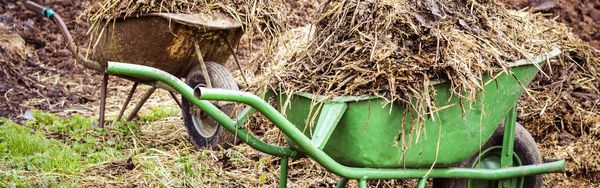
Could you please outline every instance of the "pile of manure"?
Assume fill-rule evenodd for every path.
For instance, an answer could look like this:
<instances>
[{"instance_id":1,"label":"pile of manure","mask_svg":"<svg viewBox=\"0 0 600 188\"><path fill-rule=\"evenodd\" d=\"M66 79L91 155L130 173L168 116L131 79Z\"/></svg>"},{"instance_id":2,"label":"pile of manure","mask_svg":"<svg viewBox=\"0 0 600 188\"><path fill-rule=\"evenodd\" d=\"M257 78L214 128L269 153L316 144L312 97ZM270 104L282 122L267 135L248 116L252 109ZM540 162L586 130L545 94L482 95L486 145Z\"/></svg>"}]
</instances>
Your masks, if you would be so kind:
<instances>
[{"instance_id":1,"label":"pile of manure","mask_svg":"<svg viewBox=\"0 0 600 188\"><path fill-rule=\"evenodd\" d=\"M312 38L308 44L288 51L287 59L279 60L265 73L270 80L267 84L274 90L290 94L306 92L326 96L359 96L368 95L377 96L391 102L399 102L410 106L414 109L426 109L435 111L432 101L436 94L431 84L441 80L450 83L452 94L460 97L469 102L474 102L481 90L484 75L503 71L510 72L510 64L521 59L529 59L561 46L560 33L554 32L554 24L541 15L509 10L492 0L455 0L445 1L433 0L421 1L399 0L377 1L333 0L324 3L317 12L310 34ZM254 84L265 85L265 81L259 81Z\"/></svg>"},{"instance_id":2,"label":"pile of manure","mask_svg":"<svg viewBox=\"0 0 600 188\"><path fill-rule=\"evenodd\" d=\"M111 22L104 22L108 20L116 20L142 16L152 13L166 13L197 14L213 14L226 15L239 22L242 26L247 34L252 36L257 35L265 39L272 39L288 28L285 15L286 8L284 4L281 0L146 0L142 1L134 0L104 0L93 5L84 12L83 16L87 21L91 23L90 33L109 27Z\"/></svg>"}]
</instances>

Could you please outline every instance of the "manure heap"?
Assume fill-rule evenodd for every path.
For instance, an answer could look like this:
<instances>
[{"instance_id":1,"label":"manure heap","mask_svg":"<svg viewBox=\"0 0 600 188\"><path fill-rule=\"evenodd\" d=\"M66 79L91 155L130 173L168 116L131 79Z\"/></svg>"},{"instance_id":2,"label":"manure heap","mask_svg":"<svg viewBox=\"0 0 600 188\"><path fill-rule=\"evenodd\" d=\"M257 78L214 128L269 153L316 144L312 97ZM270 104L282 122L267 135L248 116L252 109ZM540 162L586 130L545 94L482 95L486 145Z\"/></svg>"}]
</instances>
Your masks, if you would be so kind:
<instances>
[{"instance_id":1,"label":"manure heap","mask_svg":"<svg viewBox=\"0 0 600 188\"><path fill-rule=\"evenodd\" d=\"M282 23L286 20L281 11L285 10L284 4L279 0L177 0L147 0L143 1L131 0L105 0L92 6L85 11L84 15L92 24L92 28L104 27L97 25L104 20L113 20L123 18L140 16L149 13L173 13L196 14L210 14L219 13L227 15L240 22L246 30L253 34L256 32L262 36L268 38L279 35L280 31L286 26Z\"/></svg>"},{"instance_id":2,"label":"manure heap","mask_svg":"<svg viewBox=\"0 0 600 188\"><path fill-rule=\"evenodd\" d=\"M503 71L510 72L510 63L523 59L529 59L549 51L554 48L562 48L564 42L569 41L561 36L566 27L537 14L508 10L493 0L473 1L461 0L439 1L435 0L419 1L394 0L380 1L367 1L346 0L325 2L316 13L312 40L306 46L292 50L287 60L274 60L283 61L268 73L272 79L269 84L274 89L288 94L305 92L328 96L351 96L374 95L385 99L390 102L398 102L411 105L413 109L435 108L430 105L436 93L432 86L433 81L441 80L449 82L453 95L460 96L467 101L474 102L482 88L483 76Z\"/></svg>"}]
</instances>

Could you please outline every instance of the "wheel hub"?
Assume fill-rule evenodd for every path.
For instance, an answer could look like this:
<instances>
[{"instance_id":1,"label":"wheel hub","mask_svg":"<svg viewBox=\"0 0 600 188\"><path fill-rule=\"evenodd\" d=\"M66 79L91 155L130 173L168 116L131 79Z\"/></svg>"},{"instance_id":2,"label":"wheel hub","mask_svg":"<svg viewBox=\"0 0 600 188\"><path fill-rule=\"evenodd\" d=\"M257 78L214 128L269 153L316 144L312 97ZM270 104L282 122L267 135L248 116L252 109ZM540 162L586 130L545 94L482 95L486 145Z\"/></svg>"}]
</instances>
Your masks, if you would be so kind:
<instances>
[{"instance_id":1,"label":"wheel hub","mask_svg":"<svg viewBox=\"0 0 600 188\"><path fill-rule=\"evenodd\" d=\"M472 167L480 169L499 169L501 166L501 154L502 148L499 146L495 146L484 150L481 154L476 160ZM524 181L524 177L520 177L518 178L514 178L507 180L485 180L469 179L468 182L467 187L472 188L488 188L492 187L496 188L499 187L499 183L505 184L505 187L515 187L522 188ZM521 166L522 164L520 158L513 152L513 166Z\"/></svg>"},{"instance_id":2,"label":"wheel hub","mask_svg":"<svg viewBox=\"0 0 600 188\"><path fill-rule=\"evenodd\" d=\"M206 117L207 118L205 113L200 111L197 107L193 107L191 113L191 117L193 125L195 129L201 136L205 138L209 138L213 137L216 133L218 128L218 125L213 123L209 123L206 121Z\"/></svg>"}]
</instances>

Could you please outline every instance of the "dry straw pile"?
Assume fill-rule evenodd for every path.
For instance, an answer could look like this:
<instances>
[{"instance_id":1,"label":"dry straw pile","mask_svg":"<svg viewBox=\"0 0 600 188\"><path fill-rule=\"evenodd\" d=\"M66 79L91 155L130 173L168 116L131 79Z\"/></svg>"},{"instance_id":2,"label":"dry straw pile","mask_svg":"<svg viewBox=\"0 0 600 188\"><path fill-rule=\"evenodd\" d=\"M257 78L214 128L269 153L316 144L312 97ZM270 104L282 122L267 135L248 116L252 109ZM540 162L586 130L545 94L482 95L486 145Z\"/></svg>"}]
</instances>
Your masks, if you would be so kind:
<instances>
[{"instance_id":1,"label":"dry straw pile","mask_svg":"<svg viewBox=\"0 0 600 188\"><path fill-rule=\"evenodd\" d=\"M23 74L24 70L23 65L29 54L30 49L26 45L25 41L18 35L10 31L7 27L0 23L0 79L4 83L0 85L0 93L4 94L0 99L0 116L7 116L10 111L19 111L19 104L15 105L10 103L9 92L17 93L20 91L26 92L32 88L35 83L30 76Z\"/></svg>"},{"instance_id":2,"label":"dry straw pile","mask_svg":"<svg viewBox=\"0 0 600 188\"><path fill-rule=\"evenodd\" d=\"M471 101L475 100L482 87L483 74L501 71L510 71L509 63L522 59L530 58L560 46L551 25L544 25L545 19L541 17L522 12L510 11L494 1L488 0L477 1L465 0L432 0L420 1L398 0L364 1L356 0L335 0L324 3L317 12L316 22L314 26L314 38L303 48L293 50L280 68L273 68L271 74L278 79L271 82L271 87L289 93L307 92L330 96L350 95L354 96L367 95L379 96L391 102L401 102L407 105L410 99L417 99L413 108L420 109L431 107L431 101L435 94L431 84L435 80L445 80L450 82L453 93Z\"/></svg>"},{"instance_id":3,"label":"dry straw pile","mask_svg":"<svg viewBox=\"0 0 600 188\"><path fill-rule=\"evenodd\" d=\"M246 30L252 33L256 32L265 37L270 37L277 36L285 26L282 12L286 8L280 0L142 0L105 0L91 7L84 13L88 19L93 24L92 28L96 28L100 21L139 16L148 13L176 13L199 14L197 13L209 14L218 12L226 14L242 23Z\"/></svg>"}]
</instances>

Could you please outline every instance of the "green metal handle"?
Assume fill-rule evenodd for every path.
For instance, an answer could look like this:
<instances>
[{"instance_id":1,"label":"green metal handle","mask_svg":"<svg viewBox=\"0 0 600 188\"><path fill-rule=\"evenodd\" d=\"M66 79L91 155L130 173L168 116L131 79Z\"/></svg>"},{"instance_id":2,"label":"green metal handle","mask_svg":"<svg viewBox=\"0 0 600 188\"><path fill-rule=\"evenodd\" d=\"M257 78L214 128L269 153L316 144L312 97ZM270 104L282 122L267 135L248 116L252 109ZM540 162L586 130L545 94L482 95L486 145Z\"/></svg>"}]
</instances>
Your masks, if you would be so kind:
<instances>
[{"instance_id":1,"label":"green metal handle","mask_svg":"<svg viewBox=\"0 0 600 188\"><path fill-rule=\"evenodd\" d=\"M260 112L271 121L287 136L301 147L310 157L335 174L345 177L364 180L371 179L396 179L429 177L430 178L465 178L494 180L556 172L562 172L566 169L564 160L541 164L495 169L446 168L442 169L382 169L349 167L341 164L336 161L318 147L312 144L311 140L307 137L273 107L259 97L250 93L237 91L219 89L201 88L195 91L179 79L163 71L146 66L113 62L108 62L107 73L124 76L139 76L161 81L175 89L195 105L199 107L230 131L237 131L236 135L252 147L269 154L281 156L290 156L296 154L292 148L269 145L243 130L235 127L235 122L223 112L206 100L227 101L244 103L249 105Z\"/></svg>"},{"instance_id":2,"label":"green metal handle","mask_svg":"<svg viewBox=\"0 0 600 188\"><path fill-rule=\"evenodd\" d=\"M290 156L295 157L296 151L288 147L284 147L268 144L250 134L236 125L237 123L230 118L230 117L208 101L199 100L194 97L193 90L189 86L179 79L170 74L160 70L146 66L113 62L109 62L110 68L107 68L107 72L110 74L128 76L133 76L137 75L161 81L170 86L184 96L192 103L200 108L218 122L229 131L233 133L250 146L256 149L271 155L280 156Z\"/></svg>"},{"instance_id":3,"label":"green metal handle","mask_svg":"<svg viewBox=\"0 0 600 188\"><path fill-rule=\"evenodd\" d=\"M428 169L387 169L357 168L344 166L337 162L315 145L311 144L311 140L307 137L274 108L265 101L254 95L246 92L235 91L212 88L200 88L195 92L200 100L230 101L247 104L258 110L283 131L286 136L287 136L300 146L309 156L331 171L339 175L355 179L385 179L408 178L420 178L426 176L432 178L464 178L487 179L501 179L531 175L552 172L557 172L564 171L565 161L560 161L538 165L532 165L491 170L487 169L472 169L464 168L434 169L427 175Z\"/></svg>"}]
</instances>

